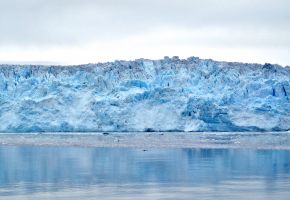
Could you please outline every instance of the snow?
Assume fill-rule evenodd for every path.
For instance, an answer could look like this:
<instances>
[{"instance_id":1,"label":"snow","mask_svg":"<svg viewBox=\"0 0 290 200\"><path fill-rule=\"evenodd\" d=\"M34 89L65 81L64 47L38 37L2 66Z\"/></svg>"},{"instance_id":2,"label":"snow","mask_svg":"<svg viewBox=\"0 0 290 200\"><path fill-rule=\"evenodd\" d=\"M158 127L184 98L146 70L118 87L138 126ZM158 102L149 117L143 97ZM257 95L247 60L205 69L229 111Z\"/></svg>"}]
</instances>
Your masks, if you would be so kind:
<instances>
[{"instance_id":1,"label":"snow","mask_svg":"<svg viewBox=\"0 0 290 200\"><path fill-rule=\"evenodd\" d=\"M285 131L290 130L290 67L268 64L263 65L257 64L220 62L193 57L186 59L180 59L175 57L158 60L139 59L134 61L122 61L74 66L36 66L0 65L0 132L82 132L115 131L252 131Z\"/></svg>"}]
</instances>

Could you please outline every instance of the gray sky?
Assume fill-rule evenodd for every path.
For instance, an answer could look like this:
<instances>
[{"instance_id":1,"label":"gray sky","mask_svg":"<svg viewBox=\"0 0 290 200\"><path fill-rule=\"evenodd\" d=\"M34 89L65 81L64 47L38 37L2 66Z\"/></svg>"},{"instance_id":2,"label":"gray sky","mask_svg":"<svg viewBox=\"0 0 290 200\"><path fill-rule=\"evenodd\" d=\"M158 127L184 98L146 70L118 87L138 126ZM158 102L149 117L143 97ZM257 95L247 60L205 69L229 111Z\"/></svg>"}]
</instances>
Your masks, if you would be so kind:
<instances>
[{"instance_id":1,"label":"gray sky","mask_svg":"<svg viewBox=\"0 0 290 200\"><path fill-rule=\"evenodd\" d=\"M114 60L119 59L133 59L142 57L156 59L166 55L170 56L177 55L183 58L190 56L198 56L202 58L212 58L218 60L250 62L257 62L262 63L266 62L277 63L284 65L290 65L290 0L285 0L0 0L0 63L45 63L74 64Z\"/></svg>"}]
</instances>

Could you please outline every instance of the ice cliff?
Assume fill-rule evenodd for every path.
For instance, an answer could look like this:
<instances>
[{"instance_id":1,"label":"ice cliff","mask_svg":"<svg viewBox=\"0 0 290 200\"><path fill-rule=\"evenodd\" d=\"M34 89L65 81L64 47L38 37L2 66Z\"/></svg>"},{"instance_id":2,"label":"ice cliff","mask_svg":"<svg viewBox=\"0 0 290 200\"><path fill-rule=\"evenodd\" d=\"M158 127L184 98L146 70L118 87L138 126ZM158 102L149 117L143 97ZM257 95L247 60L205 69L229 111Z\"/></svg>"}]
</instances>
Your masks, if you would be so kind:
<instances>
[{"instance_id":1,"label":"ice cliff","mask_svg":"<svg viewBox=\"0 0 290 200\"><path fill-rule=\"evenodd\" d=\"M0 132L24 132L111 131L277 131L290 130L290 67L268 64L263 65L221 62L210 60L203 60L196 57L191 57L187 59L171 58L166 57L161 60L154 60L140 59L133 61L122 61L74 66L36 66L0 65Z\"/></svg>"}]
</instances>

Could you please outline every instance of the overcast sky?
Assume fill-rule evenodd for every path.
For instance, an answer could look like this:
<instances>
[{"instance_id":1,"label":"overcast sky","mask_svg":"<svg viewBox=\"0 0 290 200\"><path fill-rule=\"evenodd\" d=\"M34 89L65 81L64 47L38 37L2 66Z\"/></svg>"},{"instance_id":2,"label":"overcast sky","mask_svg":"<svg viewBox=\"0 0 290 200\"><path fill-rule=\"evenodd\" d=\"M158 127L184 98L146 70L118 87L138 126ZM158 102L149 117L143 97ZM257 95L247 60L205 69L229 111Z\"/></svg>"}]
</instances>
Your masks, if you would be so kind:
<instances>
[{"instance_id":1,"label":"overcast sky","mask_svg":"<svg viewBox=\"0 0 290 200\"><path fill-rule=\"evenodd\" d=\"M283 65L290 65L290 0L285 0L0 0L0 63L67 64L91 63L121 59L129 60L137 58L147 58L156 59L176 55L185 58L191 56L198 56L202 58L210 58L218 60L265 63L266 62L277 63Z\"/></svg>"}]
</instances>

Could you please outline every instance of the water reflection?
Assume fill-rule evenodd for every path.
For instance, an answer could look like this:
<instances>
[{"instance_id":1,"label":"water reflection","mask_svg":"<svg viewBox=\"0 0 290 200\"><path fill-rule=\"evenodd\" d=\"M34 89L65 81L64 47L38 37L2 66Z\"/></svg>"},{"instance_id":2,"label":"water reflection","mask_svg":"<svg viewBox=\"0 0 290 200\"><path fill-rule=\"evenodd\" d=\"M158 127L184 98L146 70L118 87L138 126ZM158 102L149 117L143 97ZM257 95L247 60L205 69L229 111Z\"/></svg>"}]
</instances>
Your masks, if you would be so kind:
<instances>
[{"instance_id":1,"label":"water reflection","mask_svg":"<svg viewBox=\"0 0 290 200\"><path fill-rule=\"evenodd\" d=\"M228 191L235 190L234 185L238 188L244 183L242 190L258 187L255 191L260 193L272 197L269 193L280 195L281 199L290 195L290 151L279 150L275 151L269 150L199 149L149 149L145 152L143 149L115 148L37 147L13 147L1 146L0 151L0 196L7 198L17 193L29 195L34 193L51 192L74 188L83 188L84 194L92 194L96 195L96 190L92 189L102 186L108 188L108 195L112 195L112 186L127 188L124 194L128 195L127 189L135 187L140 188L135 192L139 193L147 187L154 188L169 188L177 194L176 188L186 188L193 193L206 188L216 188L212 194L218 194L219 186L227 187ZM120 190L116 195L121 195Z\"/></svg>"}]
</instances>

